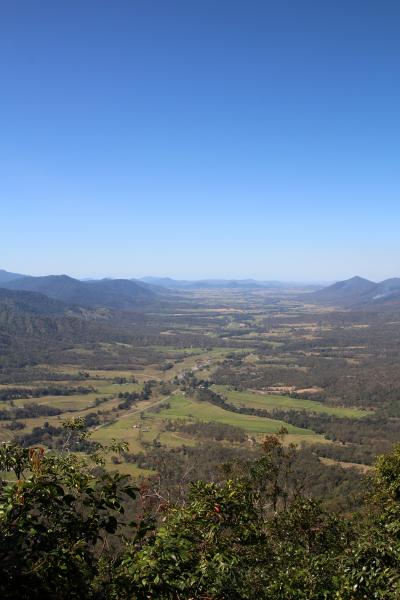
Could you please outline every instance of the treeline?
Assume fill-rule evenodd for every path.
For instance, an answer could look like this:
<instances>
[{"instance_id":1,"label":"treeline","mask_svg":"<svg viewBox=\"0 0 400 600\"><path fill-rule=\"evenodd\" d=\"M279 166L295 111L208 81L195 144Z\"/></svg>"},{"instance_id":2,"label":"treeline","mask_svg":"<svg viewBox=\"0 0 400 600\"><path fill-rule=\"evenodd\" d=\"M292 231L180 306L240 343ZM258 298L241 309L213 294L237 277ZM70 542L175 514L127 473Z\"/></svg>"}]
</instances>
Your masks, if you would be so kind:
<instances>
[{"instance_id":1,"label":"treeline","mask_svg":"<svg viewBox=\"0 0 400 600\"><path fill-rule=\"evenodd\" d=\"M153 382L149 381L144 383L142 390L139 393L135 392L121 392L118 394L118 398L123 401L118 404L118 409L123 410L127 410L133 406L139 401L147 400L151 397L154 384Z\"/></svg>"},{"instance_id":2,"label":"treeline","mask_svg":"<svg viewBox=\"0 0 400 600\"><path fill-rule=\"evenodd\" d=\"M214 382L243 389L253 388L260 389L276 386L292 386L297 389L320 388L319 394L303 392L300 397L313 399L341 406L355 406L378 409L389 417L400 416L400 373L398 367L400 356L400 327L397 318L390 315L382 316L349 312L347 315L340 313L288 316L283 315L266 319L259 332L264 334L266 328L276 333L271 344L265 343L265 338L253 339L258 361L250 363L241 355L227 358L213 374ZM305 322L315 326L312 331L301 327ZM287 330L287 325L295 326Z\"/></svg>"},{"instance_id":3,"label":"treeline","mask_svg":"<svg viewBox=\"0 0 400 600\"><path fill-rule=\"evenodd\" d=\"M374 457L384 452L388 452L394 444L398 442L400 421L398 419L388 420L377 415L373 415L359 419L333 416L321 413L311 413L304 411L275 409L269 414L274 418L284 421L298 427L311 429L333 441L358 446L358 448L354 448L354 457L358 456L358 459L353 461L369 464L373 461Z\"/></svg>"},{"instance_id":4,"label":"treeline","mask_svg":"<svg viewBox=\"0 0 400 600\"><path fill-rule=\"evenodd\" d=\"M208 385L203 386L201 381L191 378L189 387L185 388L187 393L193 393L199 401L206 401L230 412L280 420L303 429L309 429L328 438L333 441L348 445L345 450L335 446L330 450L331 454L322 454L320 455L342 460L363 464L372 464L377 455L390 451L391 447L399 440L400 419L388 419L382 415L376 414L357 419L353 418L339 417L322 413L317 413L301 410L262 409L251 407L243 407L234 405L221 395L209 389Z\"/></svg>"},{"instance_id":5,"label":"treeline","mask_svg":"<svg viewBox=\"0 0 400 600\"><path fill-rule=\"evenodd\" d=\"M72 373L61 371L57 371L49 369L30 366L27 366L23 368L0 368L0 384L20 385L21 384L31 384L36 381L40 382L45 381L50 381L54 382L61 381L75 381L79 380L83 381L89 378L89 374L85 371L79 371Z\"/></svg>"},{"instance_id":6,"label":"treeline","mask_svg":"<svg viewBox=\"0 0 400 600\"><path fill-rule=\"evenodd\" d=\"M368 409L373 408L386 412L390 416L400 416L400 374L398 368L399 356L373 359L368 361L364 359L360 364L350 363L342 359L329 359L318 357L301 356L294 359L283 357L262 361L262 357L255 365L250 366L240 357L225 360L213 373L213 379L216 384L230 385L240 389L263 389L276 386L286 386L298 389L318 388L319 392L291 392L296 397L317 400L333 405L346 406L356 406Z\"/></svg>"},{"instance_id":7,"label":"treeline","mask_svg":"<svg viewBox=\"0 0 400 600\"><path fill-rule=\"evenodd\" d=\"M378 454L382 453L382 446L390 448L392 444L384 444L374 441L370 444L356 444L352 443L340 444L312 444L311 449L317 456L332 459L332 460L358 464L363 465L373 465Z\"/></svg>"},{"instance_id":8,"label":"treeline","mask_svg":"<svg viewBox=\"0 0 400 600\"><path fill-rule=\"evenodd\" d=\"M206 442L202 441L196 446L184 445L173 449L148 445L145 453L126 453L122 456L126 462L133 463L140 468L154 470L155 476L148 479L148 484L155 494L174 502L185 499L190 491L190 482L201 480L221 483L231 476L249 470L253 461L261 456L260 446L256 442L234 446L230 446L219 443L210 436ZM318 498L329 510L346 511L358 507L365 484L359 471L352 469L343 469L338 465L327 466L322 464L314 448L304 447L294 451L287 486L295 493ZM213 424L207 423L205 427Z\"/></svg>"},{"instance_id":9,"label":"treeline","mask_svg":"<svg viewBox=\"0 0 400 600\"><path fill-rule=\"evenodd\" d=\"M12 421L20 419L26 419L47 416L56 416L62 414L63 411L58 408L44 404L32 403L28 403L21 407L10 407L8 410L0 409L0 421Z\"/></svg>"},{"instance_id":10,"label":"treeline","mask_svg":"<svg viewBox=\"0 0 400 600\"><path fill-rule=\"evenodd\" d=\"M15 442L25 448L42 444L50 449L61 450L67 444L70 449L77 452L87 452L95 450L98 446L96 443L80 435L79 432L71 431L62 426L61 427L50 425L47 421L42 426L33 428L31 432L15 436ZM100 420L99 416L95 413L90 413L84 417L85 427L89 428L99 424Z\"/></svg>"},{"instance_id":11,"label":"treeline","mask_svg":"<svg viewBox=\"0 0 400 600\"><path fill-rule=\"evenodd\" d=\"M58 396L83 395L95 392L95 388L82 386L72 387L52 385L51 386L30 388L11 388L11 387L0 389L0 401L7 401L19 399L39 398L45 396Z\"/></svg>"}]
</instances>

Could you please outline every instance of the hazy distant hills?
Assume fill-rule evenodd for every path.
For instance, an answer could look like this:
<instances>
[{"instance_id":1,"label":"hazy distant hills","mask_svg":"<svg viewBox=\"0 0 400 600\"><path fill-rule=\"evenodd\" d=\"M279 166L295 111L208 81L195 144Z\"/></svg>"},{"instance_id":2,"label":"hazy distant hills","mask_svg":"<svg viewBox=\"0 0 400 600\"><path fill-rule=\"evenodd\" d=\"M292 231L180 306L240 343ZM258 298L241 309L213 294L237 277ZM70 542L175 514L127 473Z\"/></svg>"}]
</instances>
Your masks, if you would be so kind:
<instances>
[{"instance_id":1,"label":"hazy distant hills","mask_svg":"<svg viewBox=\"0 0 400 600\"><path fill-rule=\"evenodd\" d=\"M3 283L7 283L23 277L25 277L25 275L9 272L5 270L1 269L0 270L0 287Z\"/></svg>"},{"instance_id":2,"label":"hazy distant hills","mask_svg":"<svg viewBox=\"0 0 400 600\"><path fill-rule=\"evenodd\" d=\"M116 309L129 309L136 308L157 299L157 295L154 288L143 283L129 280L115 280L107 279L101 280L81 281L65 275L52 275L41 277L23 277L7 282L1 282L1 287L13 290L37 292L55 300L61 301L68 304L94 308L99 307L104 307Z\"/></svg>"},{"instance_id":3,"label":"hazy distant hills","mask_svg":"<svg viewBox=\"0 0 400 600\"><path fill-rule=\"evenodd\" d=\"M377 308L394 307L397 303L400 308L400 278L391 278L378 283L356 276L350 279L339 282L317 291L303 295L299 298L305 302L320 304L324 305L341 306L348 308Z\"/></svg>"},{"instance_id":4,"label":"hazy distant hills","mask_svg":"<svg viewBox=\"0 0 400 600\"><path fill-rule=\"evenodd\" d=\"M259 281L252 279L231 280L227 279L177 280L167 277L146 277L139 280L129 279L80 280L64 275L52 275L39 277L27 276L0 270L0 286L3 290L0 296L0 302L15 302L22 309L25 305L28 312L32 311L38 314L59 314L73 306L85 309L141 310L168 301L178 300L181 292L193 290L221 289L238 290L270 290L278 294L287 291L298 294L296 299L309 303L350 308L369 308L380 309L400 307L400 278L393 278L377 283L357 276L347 280L338 282L321 289L316 289L316 285L274 281ZM38 296L6 296L4 290L16 292L29 292Z\"/></svg>"},{"instance_id":5,"label":"hazy distant hills","mask_svg":"<svg viewBox=\"0 0 400 600\"><path fill-rule=\"evenodd\" d=\"M230 289L274 289L278 290L294 288L314 289L318 286L308 284L274 281L261 281L253 279L213 279L191 280L178 280L168 277L149 277L140 278L142 282L173 290Z\"/></svg>"}]
</instances>

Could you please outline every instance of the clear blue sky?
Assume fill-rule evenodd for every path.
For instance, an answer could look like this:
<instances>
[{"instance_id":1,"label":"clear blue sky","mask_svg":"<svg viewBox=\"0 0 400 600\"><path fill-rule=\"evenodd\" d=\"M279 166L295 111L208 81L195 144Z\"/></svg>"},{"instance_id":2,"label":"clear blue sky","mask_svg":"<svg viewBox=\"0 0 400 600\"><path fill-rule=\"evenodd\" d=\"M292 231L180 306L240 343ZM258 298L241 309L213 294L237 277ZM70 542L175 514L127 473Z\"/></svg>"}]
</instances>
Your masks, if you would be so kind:
<instances>
[{"instance_id":1,"label":"clear blue sky","mask_svg":"<svg viewBox=\"0 0 400 600\"><path fill-rule=\"evenodd\" d=\"M169 275L177 277L248 277L306 280L330 280L358 274L377 279L400 274L400 4L397 0L277 1L259 0L3 0L0 4L0 268L37 274L65 272L77 276L120 276Z\"/></svg>"}]
</instances>

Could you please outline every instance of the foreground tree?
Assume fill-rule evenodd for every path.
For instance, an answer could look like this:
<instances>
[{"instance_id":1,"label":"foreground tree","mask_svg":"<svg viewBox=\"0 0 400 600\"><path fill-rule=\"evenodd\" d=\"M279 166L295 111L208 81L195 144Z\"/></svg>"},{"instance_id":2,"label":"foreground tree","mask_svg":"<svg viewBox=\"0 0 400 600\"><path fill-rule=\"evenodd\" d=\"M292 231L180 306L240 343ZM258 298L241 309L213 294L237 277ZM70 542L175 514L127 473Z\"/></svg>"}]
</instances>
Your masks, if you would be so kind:
<instances>
[{"instance_id":1,"label":"foreground tree","mask_svg":"<svg viewBox=\"0 0 400 600\"><path fill-rule=\"evenodd\" d=\"M2 444L0 451L0 471L15 475L12 480L3 480L0 490L0 597L4 599L74 599L103 598L110 581L116 556L109 555L110 546L123 523L124 506L129 498L135 498L135 491L126 478L117 474L109 474L99 467L102 461L99 449L93 453L90 460L83 460L66 449L61 454L46 453L42 447L28 449L9 444ZM81 429L83 424L79 421L69 424L71 432ZM113 447L114 452L119 448Z\"/></svg>"},{"instance_id":2,"label":"foreground tree","mask_svg":"<svg viewBox=\"0 0 400 600\"><path fill-rule=\"evenodd\" d=\"M366 514L356 528L356 540L342 559L342 563L339 598L345 600L367 600L371 599L390 600L400 599L400 444L398 444L391 453L378 458L376 465L376 472L373 491L366 506Z\"/></svg>"},{"instance_id":3,"label":"foreground tree","mask_svg":"<svg viewBox=\"0 0 400 600\"><path fill-rule=\"evenodd\" d=\"M295 451L292 446L285 448L281 436L270 436L263 442L264 456L245 466L227 466L226 472L237 476L221 484L199 482L192 484L188 502L183 506L171 508L155 535L149 538L138 553L136 547L123 563L121 577L125 582L128 598L188 599L199 598L219 600L226 599L272 599L276 600L332 598L332 581L337 572L337 557L343 553L350 535L350 527L335 516L326 514L316 502L302 498L298 493L298 485L291 481L291 464Z\"/></svg>"}]
</instances>

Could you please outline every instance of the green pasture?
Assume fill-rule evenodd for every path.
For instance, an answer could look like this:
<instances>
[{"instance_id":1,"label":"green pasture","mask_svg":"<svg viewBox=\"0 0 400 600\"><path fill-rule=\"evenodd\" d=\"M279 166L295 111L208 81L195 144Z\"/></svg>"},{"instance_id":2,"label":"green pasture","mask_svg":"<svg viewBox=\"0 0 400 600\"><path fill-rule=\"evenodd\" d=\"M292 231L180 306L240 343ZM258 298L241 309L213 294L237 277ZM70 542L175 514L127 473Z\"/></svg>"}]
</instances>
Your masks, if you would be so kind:
<instances>
[{"instance_id":1,"label":"green pasture","mask_svg":"<svg viewBox=\"0 0 400 600\"><path fill-rule=\"evenodd\" d=\"M286 427L290 434L316 435L310 430L299 428L278 420L248 415L244 415L230 412L206 402L200 402L186 397L181 394L175 394L168 400L170 408L162 410L158 415L165 418L174 419L184 418L187 419L196 419L204 421L210 421L222 423L242 428L250 433L261 433L270 434L275 433L282 427Z\"/></svg>"},{"instance_id":2,"label":"green pasture","mask_svg":"<svg viewBox=\"0 0 400 600\"><path fill-rule=\"evenodd\" d=\"M254 392L247 391L241 392L230 389L229 386L215 385L213 389L224 396L228 398L229 402L239 407L245 407L269 410L277 409L284 410L304 410L309 412L322 413L340 417L357 418L369 415L368 411L353 408L343 407L333 407L317 401L293 398L288 396L263 394Z\"/></svg>"},{"instance_id":3,"label":"green pasture","mask_svg":"<svg viewBox=\"0 0 400 600\"><path fill-rule=\"evenodd\" d=\"M147 412L142 419L139 411L126 415L122 415L114 422L100 427L92 432L92 439L106 445L110 443L114 439L126 441L129 445L129 451L135 453L144 452L145 449L142 443L151 443L155 440L168 447L175 447L184 445L194 445L197 443L192 438L184 436L182 433L166 431L163 423L163 419L158 414Z\"/></svg>"},{"instance_id":4,"label":"green pasture","mask_svg":"<svg viewBox=\"0 0 400 600\"><path fill-rule=\"evenodd\" d=\"M83 382L81 381L70 382L72 381L58 382L62 385L67 385L73 387L81 385L84 386L92 386L97 391L86 394L56 395L58 396L49 395L32 398L20 399L13 400L15 406L20 407L30 403L37 403L43 405L48 405L58 408L63 411L78 410L83 410L87 408L98 409L94 404L97 398L108 398L108 400L117 397L119 393L134 392L139 392L143 387L139 384L128 383L124 384L117 384L110 382L110 380L87 380ZM104 407L103 403L98 407Z\"/></svg>"}]
</instances>

